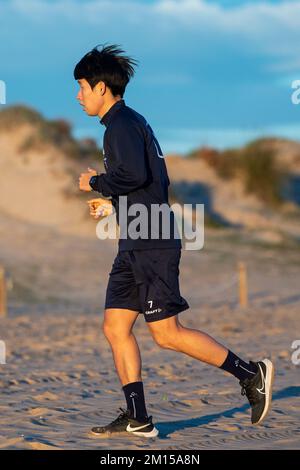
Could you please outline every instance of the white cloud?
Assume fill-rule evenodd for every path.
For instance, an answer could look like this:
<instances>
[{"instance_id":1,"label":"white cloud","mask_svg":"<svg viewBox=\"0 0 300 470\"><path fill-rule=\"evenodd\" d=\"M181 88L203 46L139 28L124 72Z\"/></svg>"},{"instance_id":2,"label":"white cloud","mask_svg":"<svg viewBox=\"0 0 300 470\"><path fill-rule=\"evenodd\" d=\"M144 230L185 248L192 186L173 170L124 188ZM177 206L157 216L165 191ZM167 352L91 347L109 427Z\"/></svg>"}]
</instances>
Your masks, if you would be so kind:
<instances>
[{"instance_id":1,"label":"white cloud","mask_svg":"<svg viewBox=\"0 0 300 470\"><path fill-rule=\"evenodd\" d=\"M288 0L280 3L271 3L266 1L245 3L233 8L225 8L214 2L199 0L159 0L149 3L130 0L87 0L83 2L76 0L47 1L43 0L12 0L12 2L0 2L0 18L12 13L17 14L40 25L44 22L45 26L51 22L64 23L66 28L70 25L74 27L99 27L99 33L106 36L110 33L122 32L131 41L136 41L136 49L150 47L167 51L174 42L179 43L182 35L184 45L191 40L198 43L199 51L208 48L212 44L226 44L236 50L269 55L272 60L267 66L270 70L287 72L299 68L300 44L300 2Z\"/></svg>"}]
</instances>

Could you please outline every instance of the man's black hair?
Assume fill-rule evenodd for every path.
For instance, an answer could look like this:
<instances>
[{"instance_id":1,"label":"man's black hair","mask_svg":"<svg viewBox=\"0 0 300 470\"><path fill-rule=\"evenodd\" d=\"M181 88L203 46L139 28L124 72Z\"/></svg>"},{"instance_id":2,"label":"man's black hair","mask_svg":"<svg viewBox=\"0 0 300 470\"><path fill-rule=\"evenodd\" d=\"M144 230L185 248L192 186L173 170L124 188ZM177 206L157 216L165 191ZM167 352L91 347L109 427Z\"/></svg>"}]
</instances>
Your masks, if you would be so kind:
<instances>
[{"instance_id":1,"label":"man's black hair","mask_svg":"<svg viewBox=\"0 0 300 470\"><path fill-rule=\"evenodd\" d=\"M134 74L134 66L136 66L138 61L125 55L121 55L125 52L117 45L100 45L103 49L99 49L99 45L96 46L83 57L76 65L74 71L74 78L77 80L85 78L92 88L92 90L99 81L103 81L110 89L114 96L120 95L123 98L126 86L131 78Z\"/></svg>"}]
</instances>

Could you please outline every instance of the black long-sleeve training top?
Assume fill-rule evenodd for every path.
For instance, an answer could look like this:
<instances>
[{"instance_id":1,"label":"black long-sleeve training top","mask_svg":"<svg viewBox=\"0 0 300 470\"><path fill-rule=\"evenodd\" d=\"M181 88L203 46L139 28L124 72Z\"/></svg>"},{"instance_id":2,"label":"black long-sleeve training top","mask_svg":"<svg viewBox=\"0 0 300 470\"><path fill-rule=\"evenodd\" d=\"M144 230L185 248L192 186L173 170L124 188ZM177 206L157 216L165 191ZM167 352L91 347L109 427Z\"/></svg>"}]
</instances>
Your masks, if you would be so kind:
<instances>
[{"instance_id":1,"label":"black long-sleeve training top","mask_svg":"<svg viewBox=\"0 0 300 470\"><path fill-rule=\"evenodd\" d=\"M93 190L97 191L105 197L111 197L112 203L116 211L116 215L120 230L119 250L145 249L182 247L174 214L170 207L168 199L168 187L170 183L165 162L162 153L161 148L150 126L142 115L126 105L123 98L114 104L105 114L99 122L106 127L103 140L103 150L104 164L106 173L99 174L90 184ZM132 209L132 213L128 212L133 204L142 204L147 210L147 223L138 224L141 212ZM161 213L158 219L153 211L151 218L151 211L155 205L158 210L164 204L165 214L162 220ZM136 227L137 235L132 235L130 227ZM169 224L171 231L166 230ZM125 219L122 217L126 213Z\"/></svg>"}]
</instances>

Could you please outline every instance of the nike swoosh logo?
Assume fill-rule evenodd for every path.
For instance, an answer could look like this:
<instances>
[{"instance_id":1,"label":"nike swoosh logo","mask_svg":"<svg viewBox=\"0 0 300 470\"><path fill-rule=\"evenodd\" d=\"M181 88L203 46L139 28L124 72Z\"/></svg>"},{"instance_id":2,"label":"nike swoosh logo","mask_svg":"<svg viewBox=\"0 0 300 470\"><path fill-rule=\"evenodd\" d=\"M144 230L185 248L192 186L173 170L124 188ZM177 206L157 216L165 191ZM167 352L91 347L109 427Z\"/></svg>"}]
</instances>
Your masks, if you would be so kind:
<instances>
[{"instance_id":1,"label":"nike swoosh logo","mask_svg":"<svg viewBox=\"0 0 300 470\"><path fill-rule=\"evenodd\" d=\"M259 363L258 366L259 366L262 378L262 385L261 389L257 388L256 389L259 393L264 394L265 394L265 391L263 391L265 388L265 378L263 374L262 368L261 367Z\"/></svg>"},{"instance_id":2,"label":"nike swoosh logo","mask_svg":"<svg viewBox=\"0 0 300 470\"><path fill-rule=\"evenodd\" d=\"M149 423L146 424L138 427L136 427L132 428L130 424L127 425L126 431L130 432L135 431L137 431L145 428L149 426Z\"/></svg>"}]
</instances>

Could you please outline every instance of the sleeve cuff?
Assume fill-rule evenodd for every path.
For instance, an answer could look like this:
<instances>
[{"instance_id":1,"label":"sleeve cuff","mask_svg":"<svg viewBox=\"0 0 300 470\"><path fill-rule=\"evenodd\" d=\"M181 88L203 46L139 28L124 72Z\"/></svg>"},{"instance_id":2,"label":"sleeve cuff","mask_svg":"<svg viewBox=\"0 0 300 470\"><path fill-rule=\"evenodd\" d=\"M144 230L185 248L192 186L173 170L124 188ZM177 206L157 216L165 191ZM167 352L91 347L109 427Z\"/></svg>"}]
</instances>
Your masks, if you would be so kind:
<instances>
[{"instance_id":1,"label":"sleeve cuff","mask_svg":"<svg viewBox=\"0 0 300 470\"><path fill-rule=\"evenodd\" d=\"M102 194L103 197L107 198L111 198L111 193L105 190L103 186L102 179L105 175L103 174L99 174L101 175L95 175L90 178L89 183L89 184L93 190L98 192Z\"/></svg>"},{"instance_id":2,"label":"sleeve cuff","mask_svg":"<svg viewBox=\"0 0 300 470\"><path fill-rule=\"evenodd\" d=\"M99 191L98 186L99 180L98 175L94 175L90 178L89 183L89 184L94 191Z\"/></svg>"}]
</instances>

